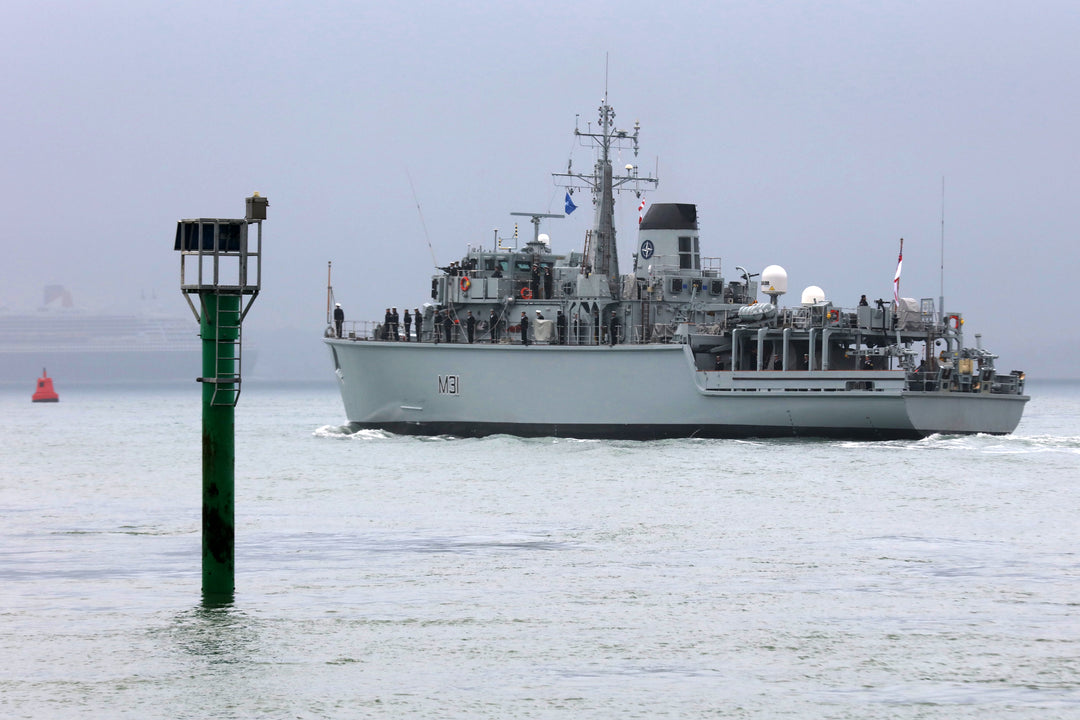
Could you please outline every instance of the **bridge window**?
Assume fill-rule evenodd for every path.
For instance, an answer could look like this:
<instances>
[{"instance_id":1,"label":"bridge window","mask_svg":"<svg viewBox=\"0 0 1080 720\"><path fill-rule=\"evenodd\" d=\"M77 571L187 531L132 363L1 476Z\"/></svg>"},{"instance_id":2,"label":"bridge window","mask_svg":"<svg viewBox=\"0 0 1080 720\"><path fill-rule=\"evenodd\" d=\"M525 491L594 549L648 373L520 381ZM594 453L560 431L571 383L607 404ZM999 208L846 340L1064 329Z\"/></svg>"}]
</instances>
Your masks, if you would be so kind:
<instances>
[{"instance_id":1,"label":"bridge window","mask_svg":"<svg viewBox=\"0 0 1080 720\"><path fill-rule=\"evenodd\" d=\"M680 269L700 269L698 236L682 236L678 238L680 265Z\"/></svg>"}]
</instances>

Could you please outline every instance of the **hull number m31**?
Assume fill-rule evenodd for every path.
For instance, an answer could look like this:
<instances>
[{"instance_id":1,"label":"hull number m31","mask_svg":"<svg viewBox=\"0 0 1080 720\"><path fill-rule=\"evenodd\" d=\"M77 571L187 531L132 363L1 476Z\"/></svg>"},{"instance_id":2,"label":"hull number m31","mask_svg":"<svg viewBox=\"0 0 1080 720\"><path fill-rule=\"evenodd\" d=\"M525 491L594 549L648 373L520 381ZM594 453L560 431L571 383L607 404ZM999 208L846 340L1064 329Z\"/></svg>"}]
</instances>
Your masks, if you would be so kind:
<instances>
[{"instance_id":1,"label":"hull number m31","mask_svg":"<svg viewBox=\"0 0 1080 720\"><path fill-rule=\"evenodd\" d=\"M451 395L455 396L460 394L460 380L458 375L438 375L438 394L443 395Z\"/></svg>"}]
</instances>

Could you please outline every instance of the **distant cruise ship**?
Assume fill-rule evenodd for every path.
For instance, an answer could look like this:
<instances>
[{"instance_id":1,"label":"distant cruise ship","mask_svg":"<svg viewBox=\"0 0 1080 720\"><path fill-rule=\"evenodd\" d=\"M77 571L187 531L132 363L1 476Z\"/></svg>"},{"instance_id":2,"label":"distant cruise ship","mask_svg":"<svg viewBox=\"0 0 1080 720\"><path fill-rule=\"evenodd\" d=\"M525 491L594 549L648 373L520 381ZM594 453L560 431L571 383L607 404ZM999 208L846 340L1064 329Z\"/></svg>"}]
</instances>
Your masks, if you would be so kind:
<instances>
[{"instance_id":1,"label":"distant cruise ship","mask_svg":"<svg viewBox=\"0 0 1080 720\"><path fill-rule=\"evenodd\" d=\"M68 291L60 285L45 287L43 306L36 311L18 313L0 309L0 384L26 384L40 375L43 368L64 387L74 384L192 380L201 374L201 343L198 324L192 316L134 312L128 313L93 313L76 308ZM252 359L245 356L245 365Z\"/></svg>"}]
</instances>

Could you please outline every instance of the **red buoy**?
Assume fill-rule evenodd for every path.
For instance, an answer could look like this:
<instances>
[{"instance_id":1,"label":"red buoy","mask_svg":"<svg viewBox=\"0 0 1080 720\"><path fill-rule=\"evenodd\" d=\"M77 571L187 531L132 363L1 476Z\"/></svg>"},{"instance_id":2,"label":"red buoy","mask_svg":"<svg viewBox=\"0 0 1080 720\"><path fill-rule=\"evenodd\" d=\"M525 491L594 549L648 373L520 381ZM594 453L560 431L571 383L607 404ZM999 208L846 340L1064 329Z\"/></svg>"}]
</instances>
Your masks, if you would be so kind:
<instances>
[{"instance_id":1,"label":"red buoy","mask_svg":"<svg viewBox=\"0 0 1080 720\"><path fill-rule=\"evenodd\" d=\"M32 397L32 402L58 402L58 396L53 387L53 383L52 379L48 377L44 367L42 377L37 380L37 388Z\"/></svg>"}]
</instances>

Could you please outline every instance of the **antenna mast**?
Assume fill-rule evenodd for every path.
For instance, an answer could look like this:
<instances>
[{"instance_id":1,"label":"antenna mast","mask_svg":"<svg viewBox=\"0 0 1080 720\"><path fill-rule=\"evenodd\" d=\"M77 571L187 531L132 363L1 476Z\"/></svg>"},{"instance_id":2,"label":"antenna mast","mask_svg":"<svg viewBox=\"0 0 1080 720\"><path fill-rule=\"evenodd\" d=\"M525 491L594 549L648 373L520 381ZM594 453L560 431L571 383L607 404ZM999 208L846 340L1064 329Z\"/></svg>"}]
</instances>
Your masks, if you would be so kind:
<instances>
[{"instance_id":1,"label":"antenna mast","mask_svg":"<svg viewBox=\"0 0 1080 720\"><path fill-rule=\"evenodd\" d=\"M639 175L639 168L634 164L627 164L620 175L613 171L611 160L613 150L632 149L635 159L639 152L638 136L641 124L636 121L632 132L614 129L615 112L608 102L606 72L605 68L605 93L599 108L599 132L582 131L575 126L575 137L588 139L588 145L597 149L598 157L591 175L575 173L569 165L566 173L553 173L557 186L566 188L571 195L575 189L591 189L596 212L587 261L593 273L607 276L611 296L618 299L621 288L614 222L614 190L631 190L639 199L645 187L653 188L659 183L657 178Z\"/></svg>"}]
</instances>

